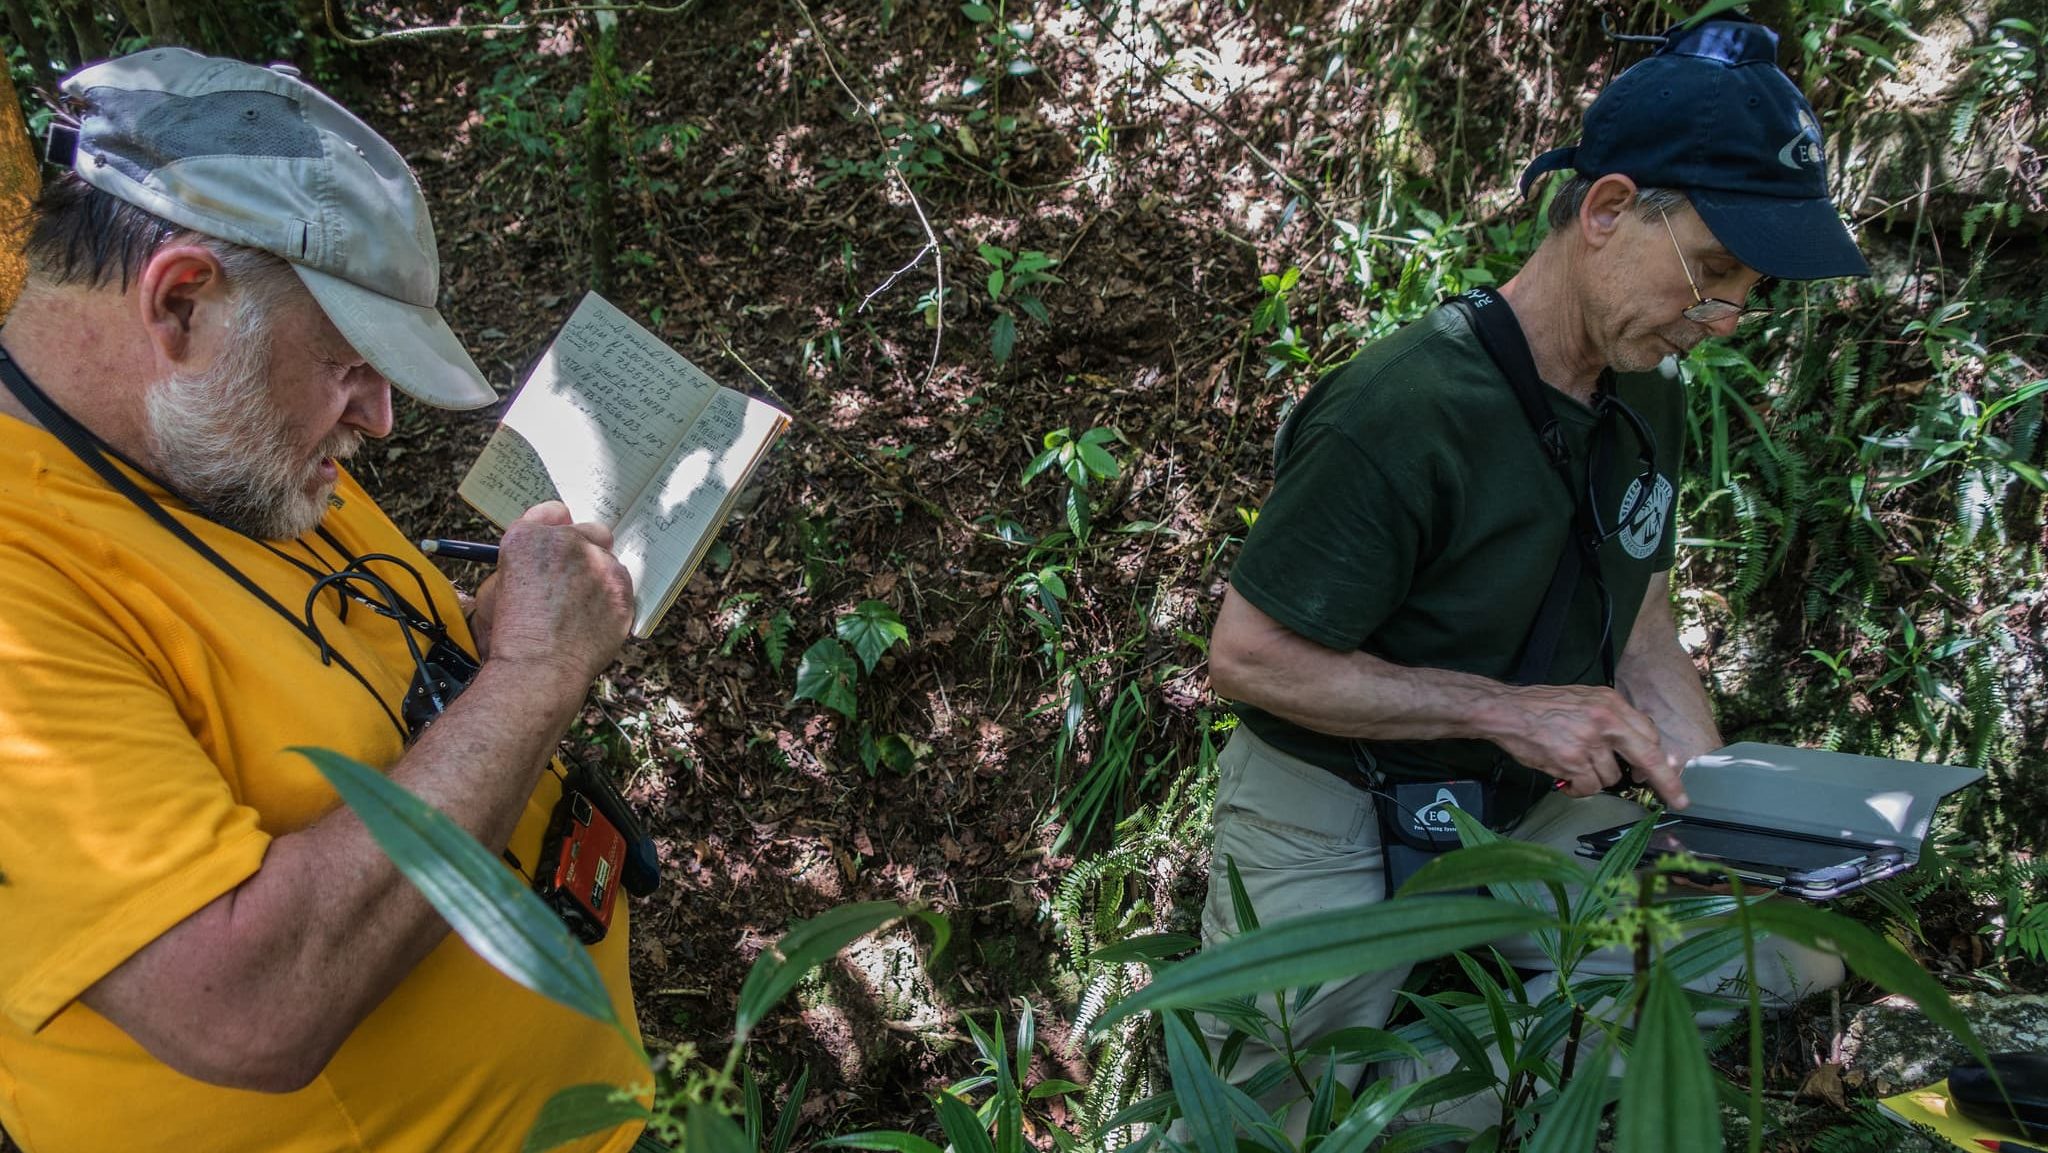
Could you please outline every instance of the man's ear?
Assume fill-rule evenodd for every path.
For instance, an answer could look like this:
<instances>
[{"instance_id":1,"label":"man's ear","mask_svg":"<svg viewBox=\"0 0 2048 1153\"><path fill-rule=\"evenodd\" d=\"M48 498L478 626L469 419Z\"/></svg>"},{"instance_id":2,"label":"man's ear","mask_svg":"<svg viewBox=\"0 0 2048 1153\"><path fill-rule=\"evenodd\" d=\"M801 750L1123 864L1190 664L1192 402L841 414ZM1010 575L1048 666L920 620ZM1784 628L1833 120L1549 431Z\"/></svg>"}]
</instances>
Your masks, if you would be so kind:
<instances>
[{"instance_id":1,"label":"man's ear","mask_svg":"<svg viewBox=\"0 0 2048 1153\"><path fill-rule=\"evenodd\" d=\"M1578 225L1581 238L1591 248L1602 248L1609 242L1620 225L1623 218L1636 204L1638 188L1630 177L1617 173L1598 178L1588 190L1579 210Z\"/></svg>"},{"instance_id":2,"label":"man's ear","mask_svg":"<svg viewBox=\"0 0 2048 1153\"><path fill-rule=\"evenodd\" d=\"M175 364L210 360L218 345L219 329L228 319L229 294L221 264L215 254L198 244L172 243L159 249L149 257L137 279L136 308L141 322L161 360Z\"/></svg>"}]
</instances>

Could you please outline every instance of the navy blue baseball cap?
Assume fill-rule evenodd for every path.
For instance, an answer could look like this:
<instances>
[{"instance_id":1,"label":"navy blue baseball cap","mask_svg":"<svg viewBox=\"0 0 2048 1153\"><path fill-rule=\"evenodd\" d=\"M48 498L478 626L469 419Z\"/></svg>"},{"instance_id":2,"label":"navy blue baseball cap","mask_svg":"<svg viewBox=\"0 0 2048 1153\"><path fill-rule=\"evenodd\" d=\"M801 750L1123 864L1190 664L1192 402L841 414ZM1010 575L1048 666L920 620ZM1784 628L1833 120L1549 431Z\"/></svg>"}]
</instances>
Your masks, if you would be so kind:
<instances>
[{"instance_id":1,"label":"navy blue baseball cap","mask_svg":"<svg viewBox=\"0 0 2048 1153\"><path fill-rule=\"evenodd\" d=\"M1520 179L1524 196L1536 176L1566 167L1592 179L1619 172L1642 186L1683 191L1716 238L1746 265L1766 275L1792 281L1868 275L1868 267L1829 197L1821 128L1810 104L1776 64L1779 36L1761 24L1731 15L1668 31L1656 52L1619 75L1587 108L1580 143L1537 156Z\"/></svg>"}]
</instances>

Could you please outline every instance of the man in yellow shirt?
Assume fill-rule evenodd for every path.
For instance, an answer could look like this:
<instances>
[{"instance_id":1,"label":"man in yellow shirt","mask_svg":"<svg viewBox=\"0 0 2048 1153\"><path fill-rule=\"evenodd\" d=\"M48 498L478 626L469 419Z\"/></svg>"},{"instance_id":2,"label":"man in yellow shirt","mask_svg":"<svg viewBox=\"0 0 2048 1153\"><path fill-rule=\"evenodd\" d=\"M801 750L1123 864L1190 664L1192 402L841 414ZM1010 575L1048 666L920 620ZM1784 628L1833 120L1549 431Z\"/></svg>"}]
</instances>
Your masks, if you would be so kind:
<instances>
[{"instance_id":1,"label":"man in yellow shirt","mask_svg":"<svg viewBox=\"0 0 2048 1153\"><path fill-rule=\"evenodd\" d=\"M439 407L476 408L497 399L435 309L439 264L418 182L388 142L294 74L164 48L85 69L64 83L75 120L56 142L76 155L38 203L26 289L0 335L0 1123L29 1153L514 1150L548 1096L576 1082L633 1083L645 1074L617 1035L510 982L476 957L405 882L296 746L325 746L382 768L531 876L561 784L550 754L629 629L632 590L603 529L543 504L505 532L498 571L466 605L340 466L359 445L392 429L391 385ZM593 954L623 1019L632 1021L623 910ZM420 652L449 669L480 658L465 691L414 692ZM622 1151L636 1134L618 1130L575 1148Z\"/></svg>"}]
</instances>

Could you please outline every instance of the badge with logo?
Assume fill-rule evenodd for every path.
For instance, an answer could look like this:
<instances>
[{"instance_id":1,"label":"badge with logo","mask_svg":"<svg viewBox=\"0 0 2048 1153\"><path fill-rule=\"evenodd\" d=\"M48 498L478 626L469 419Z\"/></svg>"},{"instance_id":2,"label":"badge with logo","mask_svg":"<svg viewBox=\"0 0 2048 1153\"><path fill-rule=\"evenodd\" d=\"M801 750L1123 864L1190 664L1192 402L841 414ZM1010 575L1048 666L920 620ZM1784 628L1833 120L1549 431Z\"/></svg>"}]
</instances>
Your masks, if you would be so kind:
<instances>
[{"instance_id":1,"label":"badge with logo","mask_svg":"<svg viewBox=\"0 0 2048 1153\"><path fill-rule=\"evenodd\" d=\"M1799 133L1781 147L1777 155L1778 162L1793 170L1802 170L1808 167L1825 168L1825 162L1821 127L1811 110L1802 107L1798 109Z\"/></svg>"},{"instance_id":2,"label":"badge with logo","mask_svg":"<svg viewBox=\"0 0 2048 1153\"><path fill-rule=\"evenodd\" d=\"M1623 549L1630 557L1639 560L1649 557L1661 541L1673 502L1674 490L1668 478L1659 474L1653 489L1647 498L1638 499L1642 488L1641 476L1634 479L1620 501L1616 516L1632 513L1626 524L1622 525L1618 535Z\"/></svg>"}]
</instances>

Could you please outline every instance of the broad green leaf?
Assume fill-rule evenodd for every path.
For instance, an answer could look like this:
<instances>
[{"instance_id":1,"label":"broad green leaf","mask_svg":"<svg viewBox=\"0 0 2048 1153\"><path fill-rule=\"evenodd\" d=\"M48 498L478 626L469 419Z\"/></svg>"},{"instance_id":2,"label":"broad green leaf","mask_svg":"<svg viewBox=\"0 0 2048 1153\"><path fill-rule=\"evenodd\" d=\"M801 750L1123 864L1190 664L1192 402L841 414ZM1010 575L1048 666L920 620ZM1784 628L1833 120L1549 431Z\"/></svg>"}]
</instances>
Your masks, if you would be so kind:
<instances>
[{"instance_id":1,"label":"broad green leaf","mask_svg":"<svg viewBox=\"0 0 2048 1153\"><path fill-rule=\"evenodd\" d=\"M1048 309L1038 296L1030 294L1019 294L1014 298L1017 306L1032 318L1042 324L1051 324ZM1057 279L1048 277L1041 279Z\"/></svg>"},{"instance_id":2,"label":"broad green leaf","mask_svg":"<svg viewBox=\"0 0 2048 1153\"><path fill-rule=\"evenodd\" d=\"M633 1121L645 1121L651 1118L650 1111L620 1086L601 1083L586 1083L570 1086L558 1091L544 1103L536 1120L521 1146L521 1153L543 1153L581 1137L607 1131Z\"/></svg>"},{"instance_id":3,"label":"broad green leaf","mask_svg":"<svg viewBox=\"0 0 2048 1153\"><path fill-rule=\"evenodd\" d=\"M984 262L994 266L1007 266L1012 260L1012 254L1007 250L991 244L983 243L978 246L978 252Z\"/></svg>"},{"instance_id":4,"label":"broad green leaf","mask_svg":"<svg viewBox=\"0 0 2048 1153\"><path fill-rule=\"evenodd\" d=\"M1604 893L1606 885L1636 868L1640 862L1657 819L1655 814L1646 815L1606 853L1601 857L1595 872L1593 885L1589 892L1596 894ZM1598 907L1605 908L1604 901Z\"/></svg>"},{"instance_id":5,"label":"broad green leaf","mask_svg":"<svg viewBox=\"0 0 2048 1153\"><path fill-rule=\"evenodd\" d=\"M1490 884L1541 882L1578 886L1587 883L1589 873L1568 857L1545 845L1503 840L1459 849L1436 856L1421 867L1400 890L1400 896L1477 888Z\"/></svg>"},{"instance_id":6,"label":"broad green leaf","mask_svg":"<svg viewBox=\"0 0 2048 1153\"><path fill-rule=\"evenodd\" d=\"M1030 1063L1035 1044L1035 1016L1031 1002L1026 998L1023 1003L1019 1019L1014 1076L1016 1085L1023 1086L1028 1080Z\"/></svg>"},{"instance_id":7,"label":"broad green leaf","mask_svg":"<svg viewBox=\"0 0 2048 1153\"><path fill-rule=\"evenodd\" d=\"M1475 1032L1443 1005L1428 997L1423 997L1401 989L1398 995L1415 1007L1438 1037L1457 1054L1463 1068L1492 1076L1493 1068L1488 1049Z\"/></svg>"},{"instance_id":8,"label":"broad green leaf","mask_svg":"<svg viewBox=\"0 0 2048 1153\"><path fill-rule=\"evenodd\" d=\"M1416 1153L1465 1141L1472 1136L1471 1130L1458 1126L1440 1123L1426 1123L1405 1128L1390 1137L1376 1153Z\"/></svg>"},{"instance_id":9,"label":"broad green leaf","mask_svg":"<svg viewBox=\"0 0 2048 1153\"><path fill-rule=\"evenodd\" d=\"M1235 1153L1237 1146L1233 1116L1226 1094L1228 1087L1210 1067L1207 1054L1182 1015L1177 1013L1164 1014L1165 1039L1170 1076L1181 1105L1187 1129L1200 1153Z\"/></svg>"},{"instance_id":10,"label":"broad green leaf","mask_svg":"<svg viewBox=\"0 0 2048 1153\"><path fill-rule=\"evenodd\" d=\"M797 667L795 700L811 699L838 712L849 720L856 719L857 701L854 689L859 670L854 659L836 638L826 637L818 640L804 652Z\"/></svg>"},{"instance_id":11,"label":"broad green leaf","mask_svg":"<svg viewBox=\"0 0 2048 1153\"><path fill-rule=\"evenodd\" d=\"M1492 1044L1499 1052L1503 1061L1511 1066L1516 1057L1515 1037L1509 1021L1506 994L1491 974L1466 952L1461 951L1452 955L1484 999L1492 1029Z\"/></svg>"},{"instance_id":12,"label":"broad green leaf","mask_svg":"<svg viewBox=\"0 0 2048 1153\"><path fill-rule=\"evenodd\" d=\"M1329 1053L1345 1064L1366 1064L1394 1057L1404 1057L1419 1061L1423 1055L1416 1047L1392 1032L1383 1029L1355 1026L1323 1033L1299 1048L1303 1054Z\"/></svg>"},{"instance_id":13,"label":"broad green leaf","mask_svg":"<svg viewBox=\"0 0 2048 1153\"><path fill-rule=\"evenodd\" d=\"M836 907L816 917L793 924L787 933L759 956L743 982L736 1011L734 1045L742 1044L755 1025L814 967L837 955L849 943L900 917L916 915L932 926L937 938L932 955L942 953L951 931L947 922L938 915L889 902L865 902Z\"/></svg>"},{"instance_id":14,"label":"broad green leaf","mask_svg":"<svg viewBox=\"0 0 2048 1153\"><path fill-rule=\"evenodd\" d=\"M1027 1095L1029 1100L1037 1100L1049 1097L1061 1096L1086 1090L1086 1086L1062 1079L1047 1079L1036 1084Z\"/></svg>"},{"instance_id":15,"label":"broad green leaf","mask_svg":"<svg viewBox=\"0 0 2048 1153\"><path fill-rule=\"evenodd\" d=\"M1225 854L1225 865L1228 888L1231 900L1236 930L1240 933L1258 929L1260 923L1233 855Z\"/></svg>"},{"instance_id":16,"label":"broad green leaf","mask_svg":"<svg viewBox=\"0 0 2048 1153\"><path fill-rule=\"evenodd\" d=\"M1196 957L1161 968L1151 983L1113 1007L1090 1030L1098 1035L1117 1020L1143 1010L1197 1006L1203 1002L1314 983L1413 963L1556 923L1549 914L1483 898L1433 896L1389 901L1289 919L1247 932L1205 949Z\"/></svg>"},{"instance_id":17,"label":"broad green leaf","mask_svg":"<svg viewBox=\"0 0 2048 1153\"><path fill-rule=\"evenodd\" d=\"M1660 1153L1721 1153L1723 1148L1719 1106L1710 1069L1688 1001L1681 986L1662 965L1652 967L1634 1045L1629 1055L1617 1125L1616 1148L1631 1150L1656 1150Z\"/></svg>"},{"instance_id":18,"label":"broad green leaf","mask_svg":"<svg viewBox=\"0 0 2048 1153\"><path fill-rule=\"evenodd\" d=\"M791 1086L775 1129L767 1147L768 1153L785 1153L792 1142L801 1114L810 1071L806 1065L800 1072Z\"/></svg>"},{"instance_id":19,"label":"broad green leaf","mask_svg":"<svg viewBox=\"0 0 2048 1153\"><path fill-rule=\"evenodd\" d=\"M972 1108L957 1097L942 1091L935 1098L936 1111L953 1153L995 1153L994 1147L981 1121Z\"/></svg>"},{"instance_id":20,"label":"broad green leaf","mask_svg":"<svg viewBox=\"0 0 2048 1153\"><path fill-rule=\"evenodd\" d=\"M1159 933L1129 938L1101 948L1088 955L1087 960L1094 963L1111 964L1131 962L1154 963L1197 948L1200 944L1199 939L1185 934Z\"/></svg>"},{"instance_id":21,"label":"broad green leaf","mask_svg":"<svg viewBox=\"0 0 2048 1153\"><path fill-rule=\"evenodd\" d=\"M731 1119L714 1107L707 1105L692 1105L686 1114L683 1153L755 1153L748 1145L745 1135Z\"/></svg>"},{"instance_id":22,"label":"broad green leaf","mask_svg":"<svg viewBox=\"0 0 2048 1153\"><path fill-rule=\"evenodd\" d=\"M1593 1148L1605 1105L1614 1097L1617 1088L1606 1072L1611 1062L1611 1042L1606 1042L1591 1056L1583 1055L1574 1076L1550 1106L1543 1113L1533 1136L1523 1153L1582 1153Z\"/></svg>"},{"instance_id":23,"label":"broad green leaf","mask_svg":"<svg viewBox=\"0 0 2048 1153\"><path fill-rule=\"evenodd\" d=\"M944 1153L940 1147L927 1139L903 1131L873 1131L843 1135L822 1140L819 1144L825 1146L891 1151L895 1153Z\"/></svg>"},{"instance_id":24,"label":"broad green leaf","mask_svg":"<svg viewBox=\"0 0 2048 1153\"><path fill-rule=\"evenodd\" d=\"M1000 367L1006 363L1012 353L1016 339L1016 323L1014 318L1009 312L1000 312L991 326L991 355L996 365Z\"/></svg>"},{"instance_id":25,"label":"broad green leaf","mask_svg":"<svg viewBox=\"0 0 2048 1153\"><path fill-rule=\"evenodd\" d=\"M1362 1153L1402 1111L1409 1099L1422 1085L1416 1083L1389 1090L1387 1081L1376 1081L1364 1091L1360 1099L1342 1121L1317 1148L1318 1153Z\"/></svg>"},{"instance_id":26,"label":"broad green leaf","mask_svg":"<svg viewBox=\"0 0 2048 1153\"><path fill-rule=\"evenodd\" d=\"M1078 445L1080 458L1087 469L1093 476L1103 479L1115 479L1119 474L1118 462L1107 451L1097 444L1084 440Z\"/></svg>"},{"instance_id":27,"label":"broad green leaf","mask_svg":"<svg viewBox=\"0 0 2048 1153\"><path fill-rule=\"evenodd\" d=\"M1005 280L1005 274L1002 268L998 267L991 270L987 282L987 289L989 297L992 301L999 300Z\"/></svg>"},{"instance_id":28,"label":"broad green leaf","mask_svg":"<svg viewBox=\"0 0 2048 1153\"><path fill-rule=\"evenodd\" d=\"M1848 968L1889 991L1908 997L1930 1018L1947 1029L1981 1061L1988 1063L1988 1056L1970 1026L1938 981L1895 944L1855 921L1814 906L1790 899L1765 900L1747 908L1747 916L1758 931L1779 936L1840 956Z\"/></svg>"},{"instance_id":29,"label":"broad green leaf","mask_svg":"<svg viewBox=\"0 0 2048 1153\"><path fill-rule=\"evenodd\" d=\"M1049 447L1038 453L1029 463L1021 475L1020 486L1028 485L1030 481L1059 459L1059 447Z\"/></svg>"},{"instance_id":30,"label":"broad green leaf","mask_svg":"<svg viewBox=\"0 0 2048 1153\"><path fill-rule=\"evenodd\" d=\"M1084 487L1070 485L1065 503L1066 516L1068 527L1077 540L1085 540L1088 535L1091 523L1089 498Z\"/></svg>"},{"instance_id":31,"label":"broad green leaf","mask_svg":"<svg viewBox=\"0 0 2048 1153\"><path fill-rule=\"evenodd\" d=\"M619 1023L610 998L589 953L520 877L445 815L373 769L330 749L299 747L292 750L308 758L337 791L400 872L483 960L516 982L583 1015L616 1027Z\"/></svg>"},{"instance_id":32,"label":"broad green leaf","mask_svg":"<svg viewBox=\"0 0 2048 1153\"><path fill-rule=\"evenodd\" d=\"M838 618L835 631L839 638L851 645L867 670L871 672L883 654L896 643L908 643L908 629L894 609L883 601L870 599L858 603L852 611Z\"/></svg>"},{"instance_id":33,"label":"broad green leaf","mask_svg":"<svg viewBox=\"0 0 2048 1153\"><path fill-rule=\"evenodd\" d=\"M976 3L962 3L961 8L962 12L973 22L983 24L992 22L994 18L994 12L984 4ZM984 245L982 247L985 254L990 246Z\"/></svg>"}]
</instances>

